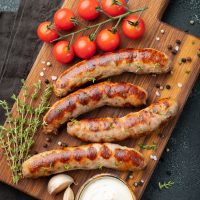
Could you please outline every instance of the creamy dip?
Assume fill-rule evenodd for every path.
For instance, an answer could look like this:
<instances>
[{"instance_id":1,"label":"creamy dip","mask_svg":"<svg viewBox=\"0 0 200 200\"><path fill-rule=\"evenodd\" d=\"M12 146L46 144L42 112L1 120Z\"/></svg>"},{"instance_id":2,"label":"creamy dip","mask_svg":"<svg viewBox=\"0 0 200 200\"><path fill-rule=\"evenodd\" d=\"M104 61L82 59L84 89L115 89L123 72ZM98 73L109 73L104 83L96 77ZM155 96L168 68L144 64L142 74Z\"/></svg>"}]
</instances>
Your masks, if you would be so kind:
<instances>
[{"instance_id":1,"label":"creamy dip","mask_svg":"<svg viewBox=\"0 0 200 200\"><path fill-rule=\"evenodd\" d=\"M92 181L82 190L79 200L134 200L135 198L133 197L131 192L127 185L120 180L114 177L109 176L105 176L103 177L102 177Z\"/></svg>"}]
</instances>

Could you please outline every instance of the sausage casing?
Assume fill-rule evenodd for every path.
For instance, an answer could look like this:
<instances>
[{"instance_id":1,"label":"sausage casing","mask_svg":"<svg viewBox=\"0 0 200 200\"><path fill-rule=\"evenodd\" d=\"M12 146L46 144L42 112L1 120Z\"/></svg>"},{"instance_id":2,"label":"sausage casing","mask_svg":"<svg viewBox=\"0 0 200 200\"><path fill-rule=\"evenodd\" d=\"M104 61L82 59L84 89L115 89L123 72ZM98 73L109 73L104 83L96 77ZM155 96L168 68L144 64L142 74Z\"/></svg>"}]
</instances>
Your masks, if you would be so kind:
<instances>
[{"instance_id":1,"label":"sausage casing","mask_svg":"<svg viewBox=\"0 0 200 200\"><path fill-rule=\"evenodd\" d=\"M66 122L73 118L75 118L81 114L85 113L99 107L106 105L118 107L140 106L146 103L147 96L147 92L142 88L129 83L121 83L101 82L103 83L95 84L84 89L79 90L56 102L45 115L43 120L44 122L44 133L51 133L56 132L57 128Z\"/></svg>"},{"instance_id":2,"label":"sausage casing","mask_svg":"<svg viewBox=\"0 0 200 200\"><path fill-rule=\"evenodd\" d=\"M47 176L53 174L60 173L66 171L80 169L88 170L102 168L102 167L125 171L130 171L139 170L143 169L146 165L146 161L143 155L139 152L133 148L123 147L119 145L115 144L103 143L105 144L92 144L76 147L68 147L61 149L57 150L53 150L41 153L33 156L23 163L22 167L23 177L31 177L35 178L43 176Z\"/></svg>"},{"instance_id":3,"label":"sausage casing","mask_svg":"<svg viewBox=\"0 0 200 200\"><path fill-rule=\"evenodd\" d=\"M169 72L171 69L171 62L167 55L157 50L148 48L142 49L122 49L111 53L107 53L100 55L94 57L89 60L85 60L78 63L68 69L61 74L54 85L54 91L56 95L61 97L78 88L82 85L86 83L95 78L97 80L116 75L118 75L124 72L131 72L137 74L149 74L151 73L160 74Z\"/></svg>"},{"instance_id":4,"label":"sausage casing","mask_svg":"<svg viewBox=\"0 0 200 200\"><path fill-rule=\"evenodd\" d=\"M160 127L167 122L174 116L175 116L178 110L178 106L175 100L165 98L161 100L138 112L131 113L121 118L108 118L86 119L75 122L69 122L67 126L67 131L71 136L75 136L84 141L95 142L111 142L120 141L129 138L137 138L149 134Z\"/></svg>"}]
</instances>

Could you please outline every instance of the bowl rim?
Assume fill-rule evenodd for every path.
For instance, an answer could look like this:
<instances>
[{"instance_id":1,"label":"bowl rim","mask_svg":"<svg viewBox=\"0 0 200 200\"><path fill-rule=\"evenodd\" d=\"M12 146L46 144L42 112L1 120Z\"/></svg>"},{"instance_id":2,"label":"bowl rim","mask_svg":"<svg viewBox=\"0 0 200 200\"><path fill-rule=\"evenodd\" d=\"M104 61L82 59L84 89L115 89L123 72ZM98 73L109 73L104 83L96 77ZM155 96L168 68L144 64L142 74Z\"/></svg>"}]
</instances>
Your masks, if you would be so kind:
<instances>
[{"instance_id":1,"label":"bowl rim","mask_svg":"<svg viewBox=\"0 0 200 200\"><path fill-rule=\"evenodd\" d=\"M98 174L93 176L86 181L79 189L76 196L75 200L80 200L80 198L82 194L82 193L87 186L92 182L101 178L106 177L110 177L118 179L120 181L125 184L128 188L132 196L132 200L136 200L135 194L134 193L132 189L128 183L127 183L121 178L114 174L110 173L101 173L103 174Z\"/></svg>"}]
</instances>

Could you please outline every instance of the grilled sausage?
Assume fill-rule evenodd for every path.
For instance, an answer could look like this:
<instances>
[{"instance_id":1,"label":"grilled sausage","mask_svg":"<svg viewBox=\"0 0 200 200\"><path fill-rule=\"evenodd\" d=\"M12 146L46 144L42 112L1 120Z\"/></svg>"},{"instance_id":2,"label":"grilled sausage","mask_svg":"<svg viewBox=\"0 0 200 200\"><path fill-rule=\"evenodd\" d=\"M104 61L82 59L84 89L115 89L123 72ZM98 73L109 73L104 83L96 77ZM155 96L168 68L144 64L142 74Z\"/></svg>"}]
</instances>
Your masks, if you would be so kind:
<instances>
[{"instance_id":1,"label":"grilled sausage","mask_svg":"<svg viewBox=\"0 0 200 200\"><path fill-rule=\"evenodd\" d=\"M47 133L52 133L52 132L56 133L57 128L66 122L73 118L75 118L81 114L82 114L105 105L121 107L122 106L126 107L131 106L138 106L142 105L146 103L147 96L147 92L143 89L138 86L128 83L121 83L101 82L103 83L96 84L84 89L79 90L56 102L44 117L43 122L44 120L44 132Z\"/></svg>"},{"instance_id":2,"label":"grilled sausage","mask_svg":"<svg viewBox=\"0 0 200 200\"><path fill-rule=\"evenodd\" d=\"M75 136L84 141L95 142L109 142L120 141L126 139L130 137L133 138L137 138L149 134L153 131L157 129L167 122L174 116L175 116L178 110L178 105L174 100L170 99L163 99L138 112L131 113L121 118L109 118L91 119L87 119L76 122L69 122L67 127L67 131L71 136Z\"/></svg>"},{"instance_id":3,"label":"grilled sausage","mask_svg":"<svg viewBox=\"0 0 200 200\"><path fill-rule=\"evenodd\" d=\"M68 147L61 149L57 150L53 150L41 153L33 156L23 163L22 167L23 177L31 177L35 178L63 172L72 170L81 169L88 170L92 169L96 169L104 167L109 168L125 171L130 171L139 170L143 169L146 165L146 161L143 155L133 148L123 147L119 145L115 144L103 143L105 144L92 144L76 147Z\"/></svg>"},{"instance_id":4,"label":"grilled sausage","mask_svg":"<svg viewBox=\"0 0 200 200\"><path fill-rule=\"evenodd\" d=\"M76 64L65 71L59 76L54 86L54 91L57 96L61 97L78 88L82 85L88 82L92 79L100 80L100 79L120 74L124 72L131 72L137 74L149 74L151 73L160 74L169 72L171 69L170 61L166 54L163 53L154 49L147 48L145 49L122 49L118 51L97 56L94 57L89 60L85 60Z\"/></svg>"}]
</instances>

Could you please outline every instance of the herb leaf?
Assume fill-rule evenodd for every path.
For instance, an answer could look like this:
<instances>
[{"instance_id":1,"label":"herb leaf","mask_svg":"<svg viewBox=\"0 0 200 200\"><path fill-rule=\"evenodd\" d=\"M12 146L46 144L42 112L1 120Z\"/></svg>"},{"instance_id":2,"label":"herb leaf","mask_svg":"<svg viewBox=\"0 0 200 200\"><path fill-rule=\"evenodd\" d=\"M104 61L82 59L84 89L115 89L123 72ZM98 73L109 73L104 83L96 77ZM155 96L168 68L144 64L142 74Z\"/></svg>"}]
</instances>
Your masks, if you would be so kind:
<instances>
[{"instance_id":1,"label":"herb leaf","mask_svg":"<svg viewBox=\"0 0 200 200\"><path fill-rule=\"evenodd\" d=\"M38 128L41 124L41 116L47 109L49 105L49 99L51 95L52 91L52 87L50 85L46 86L44 91L40 98L40 100L36 107L33 107L34 100L38 97L38 95L41 90L41 81L38 81L33 87L33 93L28 95L29 88L25 85L25 81L22 79L22 92L21 99L15 95L10 96L15 101L16 111L14 116L8 106L8 102L0 100L0 105L5 111L5 116L7 117L6 126L0 126L0 145L3 150L6 157L9 165L12 172L12 179L15 184L22 178L22 174L21 169L22 163L29 157L29 153L31 146L35 143L33 138Z\"/></svg>"},{"instance_id":2,"label":"herb leaf","mask_svg":"<svg viewBox=\"0 0 200 200\"><path fill-rule=\"evenodd\" d=\"M157 145L155 144L151 145L139 144L138 146L143 149L150 150L156 150L157 149Z\"/></svg>"},{"instance_id":3,"label":"herb leaf","mask_svg":"<svg viewBox=\"0 0 200 200\"><path fill-rule=\"evenodd\" d=\"M163 184L160 182L158 184L160 190L164 189L168 189L174 185L174 182L173 181L170 181L166 183L165 181Z\"/></svg>"}]
</instances>

